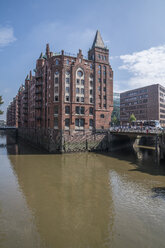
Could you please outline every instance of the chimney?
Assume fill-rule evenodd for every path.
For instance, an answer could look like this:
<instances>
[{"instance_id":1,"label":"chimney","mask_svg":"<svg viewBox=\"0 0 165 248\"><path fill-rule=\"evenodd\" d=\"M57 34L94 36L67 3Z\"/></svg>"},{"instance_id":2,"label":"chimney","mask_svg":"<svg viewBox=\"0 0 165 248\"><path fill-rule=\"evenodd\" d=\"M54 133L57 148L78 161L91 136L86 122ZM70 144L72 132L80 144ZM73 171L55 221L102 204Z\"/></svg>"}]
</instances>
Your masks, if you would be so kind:
<instances>
[{"instance_id":1,"label":"chimney","mask_svg":"<svg viewBox=\"0 0 165 248\"><path fill-rule=\"evenodd\" d=\"M48 59L50 56L50 51L49 44L46 44L46 53Z\"/></svg>"}]
</instances>

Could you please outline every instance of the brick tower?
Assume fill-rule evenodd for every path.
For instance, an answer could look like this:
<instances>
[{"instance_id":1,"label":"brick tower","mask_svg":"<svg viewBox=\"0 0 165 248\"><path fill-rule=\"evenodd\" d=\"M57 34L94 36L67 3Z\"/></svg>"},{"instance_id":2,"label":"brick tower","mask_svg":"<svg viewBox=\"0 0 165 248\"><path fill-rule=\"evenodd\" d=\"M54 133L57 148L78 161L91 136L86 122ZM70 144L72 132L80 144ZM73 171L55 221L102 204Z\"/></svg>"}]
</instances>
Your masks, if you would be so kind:
<instances>
[{"instance_id":1,"label":"brick tower","mask_svg":"<svg viewBox=\"0 0 165 248\"><path fill-rule=\"evenodd\" d=\"M89 51L88 54L88 58L89 60L93 60L94 64L94 77L95 85L94 89L95 113L95 128L98 129L102 128L106 129L110 127L109 126L111 115L113 108L113 72L111 67L109 63L109 51L105 46L99 31L97 30L92 47Z\"/></svg>"}]
</instances>

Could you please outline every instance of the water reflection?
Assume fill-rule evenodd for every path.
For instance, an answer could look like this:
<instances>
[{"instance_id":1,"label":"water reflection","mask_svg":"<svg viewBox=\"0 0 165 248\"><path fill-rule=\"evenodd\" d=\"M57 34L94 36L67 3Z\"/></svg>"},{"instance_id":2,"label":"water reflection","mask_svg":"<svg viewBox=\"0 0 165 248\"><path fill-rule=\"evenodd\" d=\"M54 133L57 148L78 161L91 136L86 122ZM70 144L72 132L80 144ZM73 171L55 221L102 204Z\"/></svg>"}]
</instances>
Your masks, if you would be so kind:
<instances>
[{"instance_id":1,"label":"water reflection","mask_svg":"<svg viewBox=\"0 0 165 248\"><path fill-rule=\"evenodd\" d=\"M139 154L129 150L125 150L102 154L86 153L75 154L53 155L43 153L39 150L33 148L26 144L20 143L6 146L7 156L3 155L1 159L3 166L0 166L0 194L0 215L0 221L4 221L11 218L10 211L11 210L13 220L10 225L19 221L15 234L11 232L9 228L0 233L0 246L10 248L13 241L17 243L14 247L57 247L61 248L66 247L91 247L89 248L112 247L118 248L125 247L163 247L165 240L164 236L165 228L164 224L165 218L165 205L164 197L165 179L164 181L165 170L162 164L157 166L153 159L154 155L153 151L147 151L139 150ZM30 227L33 231L33 235L29 233ZM27 234L26 236L25 223L27 226ZM3 214L8 208L7 215ZM27 240L27 236L31 242L30 244ZM18 208L20 213L20 218L18 212ZM7 206L11 205L12 209Z\"/></svg>"},{"instance_id":2,"label":"water reflection","mask_svg":"<svg viewBox=\"0 0 165 248\"><path fill-rule=\"evenodd\" d=\"M109 180L107 170L103 168L101 163L93 156L86 154L80 154L75 156L71 155L49 155L39 156L37 155L27 156L25 161L24 156L10 156L10 160L13 168L18 179L19 184L26 198L27 204L35 215L36 222L38 231L49 247L106 247L112 238L113 230L113 203L111 199L111 192L109 186Z\"/></svg>"}]
</instances>

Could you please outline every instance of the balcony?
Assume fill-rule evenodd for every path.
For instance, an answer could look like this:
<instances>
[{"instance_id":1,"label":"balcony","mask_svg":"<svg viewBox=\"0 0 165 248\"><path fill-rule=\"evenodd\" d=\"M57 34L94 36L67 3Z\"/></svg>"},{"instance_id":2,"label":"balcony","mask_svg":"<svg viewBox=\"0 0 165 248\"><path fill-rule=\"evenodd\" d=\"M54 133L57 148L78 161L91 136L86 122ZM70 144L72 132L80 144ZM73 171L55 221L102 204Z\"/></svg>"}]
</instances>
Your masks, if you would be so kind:
<instances>
[{"instance_id":1,"label":"balcony","mask_svg":"<svg viewBox=\"0 0 165 248\"><path fill-rule=\"evenodd\" d=\"M41 109L42 108L42 104L37 104L35 107L35 109Z\"/></svg>"},{"instance_id":2,"label":"balcony","mask_svg":"<svg viewBox=\"0 0 165 248\"><path fill-rule=\"evenodd\" d=\"M36 100L36 102L42 101L42 97L38 97L34 100Z\"/></svg>"},{"instance_id":3,"label":"balcony","mask_svg":"<svg viewBox=\"0 0 165 248\"><path fill-rule=\"evenodd\" d=\"M36 77L35 75L36 79L37 80L43 77L43 74L39 73L41 74L37 73Z\"/></svg>"},{"instance_id":4,"label":"balcony","mask_svg":"<svg viewBox=\"0 0 165 248\"><path fill-rule=\"evenodd\" d=\"M37 94L41 94L42 93L42 89L36 89L35 93Z\"/></svg>"},{"instance_id":5,"label":"balcony","mask_svg":"<svg viewBox=\"0 0 165 248\"><path fill-rule=\"evenodd\" d=\"M42 117L40 116L36 116L36 118L34 119L38 120L42 120Z\"/></svg>"},{"instance_id":6,"label":"balcony","mask_svg":"<svg viewBox=\"0 0 165 248\"><path fill-rule=\"evenodd\" d=\"M36 84L34 85L38 86L42 86L42 82L36 82Z\"/></svg>"}]
</instances>

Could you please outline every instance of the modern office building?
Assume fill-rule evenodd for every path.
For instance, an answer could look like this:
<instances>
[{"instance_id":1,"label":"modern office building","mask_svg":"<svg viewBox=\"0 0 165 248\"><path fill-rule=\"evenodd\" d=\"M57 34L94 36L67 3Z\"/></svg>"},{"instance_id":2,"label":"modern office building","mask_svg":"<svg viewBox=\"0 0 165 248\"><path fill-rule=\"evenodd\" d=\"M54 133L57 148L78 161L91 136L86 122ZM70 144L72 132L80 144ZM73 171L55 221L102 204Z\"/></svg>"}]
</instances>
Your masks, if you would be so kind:
<instances>
[{"instance_id":1,"label":"modern office building","mask_svg":"<svg viewBox=\"0 0 165 248\"><path fill-rule=\"evenodd\" d=\"M121 108L120 107L120 93L114 92L113 95L113 107Z\"/></svg>"},{"instance_id":2,"label":"modern office building","mask_svg":"<svg viewBox=\"0 0 165 248\"><path fill-rule=\"evenodd\" d=\"M135 116L137 120L159 120L162 126L165 126L165 87L159 84L155 84L148 86L128 91L124 92L120 94L120 116L121 124L125 124L129 122L130 115L133 113Z\"/></svg>"},{"instance_id":3,"label":"modern office building","mask_svg":"<svg viewBox=\"0 0 165 248\"><path fill-rule=\"evenodd\" d=\"M113 72L109 62L109 51L106 46L105 46L99 31L97 31L93 44L88 53L88 58L84 57L80 49L77 55L78 56L67 54L62 50L60 53L54 53L50 51L48 43L46 46L46 53L40 55L36 62L35 74L33 77L31 72L26 78L24 86L21 86L17 95L18 101L18 126L29 128L49 128L61 130L75 130L98 129L108 129L110 123L111 115L113 108ZM8 110L7 116L10 116L10 111Z\"/></svg>"}]
</instances>

